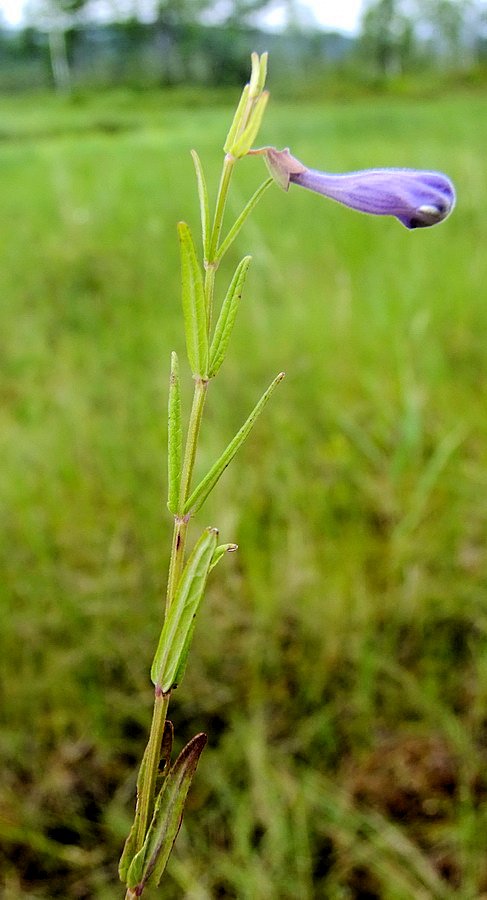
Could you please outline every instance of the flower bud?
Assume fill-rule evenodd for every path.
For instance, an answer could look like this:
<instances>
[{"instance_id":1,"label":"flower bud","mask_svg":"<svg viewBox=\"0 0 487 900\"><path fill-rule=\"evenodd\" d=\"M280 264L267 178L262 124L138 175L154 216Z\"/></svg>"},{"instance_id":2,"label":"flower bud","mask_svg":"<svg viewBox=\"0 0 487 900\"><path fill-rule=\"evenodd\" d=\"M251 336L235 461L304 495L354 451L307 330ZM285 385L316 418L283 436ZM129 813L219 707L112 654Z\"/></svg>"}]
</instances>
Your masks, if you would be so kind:
<instances>
[{"instance_id":1,"label":"flower bud","mask_svg":"<svg viewBox=\"0 0 487 900\"><path fill-rule=\"evenodd\" d=\"M224 145L224 152L235 158L243 157L248 153L257 136L269 96L268 92L264 91L267 69L267 52L259 56L255 52L251 54L252 66L250 81L244 88L231 126Z\"/></svg>"}]
</instances>

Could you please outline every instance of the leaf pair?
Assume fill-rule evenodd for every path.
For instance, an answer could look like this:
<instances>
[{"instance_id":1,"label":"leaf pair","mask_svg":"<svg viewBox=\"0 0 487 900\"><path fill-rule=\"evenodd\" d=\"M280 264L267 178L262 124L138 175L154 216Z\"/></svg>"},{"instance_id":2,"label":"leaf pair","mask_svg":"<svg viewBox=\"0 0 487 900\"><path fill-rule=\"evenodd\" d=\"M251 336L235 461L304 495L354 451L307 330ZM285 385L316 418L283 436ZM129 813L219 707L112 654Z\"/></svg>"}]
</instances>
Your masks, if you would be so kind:
<instances>
[{"instance_id":1,"label":"leaf pair","mask_svg":"<svg viewBox=\"0 0 487 900\"><path fill-rule=\"evenodd\" d=\"M247 256L243 258L237 267L223 302L215 328L210 349L208 345L205 300L203 282L191 234L187 225L180 223L181 257L183 284L183 306L188 357L194 375L206 379L214 377L218 372L226 356L251 258ZM168 508L173 515L184 515L186 497L181 495L182 453L181 395L177 354L173 352L171 356L171 365L168 406Z\"/></svg>"},{"instance_id":2,"label":"leaf pair","mask_svg":"<svg viewBox=\"0 0 487 900\"><path fill-rule=\"evenodd\" d=\"M206 735L200 733L185 747L171 769L170 764L173 735L172 724L166 720L161 743L161 765L156 783L159 788L151 822L141 848L138 839L141 826L142 805L140 801L147 768L147 751L142 762L137 783L137 802L135 820L125 846L119 868L120 879L131 889L141 889L149 879L157 884L160 880L177 834L182 817L185 799L201 753L206 743ZM167 613L151 672L152 679L162 693L166 693L180 681L184 672L194 630L196 615L203 597L208 575L224 554L237 549L235 544L217 545L218 530L207 527L195 546L182 573L173 602Z\"/></svg>"},{"instance_id":3,"label":"leaf pair","mask_svg":"<svg viewBox=\"0 0 487 900\"><path fill-rule=\"evenodd\" d=\"M194 629L194 623L204 592L208 575L217 546L218 531L214 528L207 528L196 544L188 560L180 578L173 601L167 612L151 670L152 681L163 693L167 693L178 684L183 674Z\"/></svg>"},{"instance_id":4,"label":"leaf pair","mask_svg":"<svg viewBox=\"0 0 487 900\"><path fill-rule=\"evenodd\" d=\"M187 794L200 757L207 741L207 736L203 733L197 734L183 749L172 767L170 767L170 756L172 748L172 724L166 720L162 749L162 759L165 767L162 774L163 782L156 800L153 816L141 849L131 858L133 850L131 842L132 832L127 842L119 869L120 878L130 890L136 891L138 896L149 880L158 886L162 876L181 824Z\"/></svg>"},{"instance_id":5,"label":"leaf pair","mask_svg":"<svg viewBox=\"0 0 487 900\"><path fill-rule=\"evenodd\" d=\"M236 435L184 503L183 507L179 510L181 471L181 432L179 383L177 375L177 358L174 352L172 358L171 380L169 396L168 469L168 508L173 515L191 515L199 510L246 439L275 389L285 376L283 372L279 373L266 390ZM225 327L222 326L222 342L228 338L225 334ZM215 362L218 364L219 358L215 353ZM228 323L227 327L231 329L232 325Z\"/></svg>"},{"instance_id":6,"label":"leaf pair","mask_svg":"<svg viewBox=\"0 0 487 900\"><path fill-rule=\"evenodd\" d=\"M180 244L182 291L182 301L186 338L187 353L190 366L194 376L207 377L209 347L208 342L208 324L204 285L201 269L197 257L191 232L186 222L179 222L178 229Z\"/></svg>"},{"instance_id":7,"label":"leaf pair","mask_svg":"<svg viewBox=\"0 0 487 900\"><path fill-rule=\"evenodd\" d=\"M217 373L225 357L236 316L251 257L245 256L237 267L223 303L210 347L209 347L208 324L210 318L202 273L197 258L191 231L186 223L180 222L178 226L181 256L182 298L188 359L193 375L204 379L214 377Z\"/></svg>"},{"instance_id":8,"label":"leaf pair","mask_svg":"<svg viewBox=\"0 0 487 900\"><path fill-rule=\"evenodd\" d=\"M193 514L199 510L242 445L252 429L256 420L264 408L276 388L286 375L281 371L271 383L258 402L243 425L215 463L194 490L186 502L184 507L183 514Z\"/></svg>"},{"instance_id":9,"label":"leaf pair","mask_svg":"<svg viewBox=\"0 0 487 900\"><path fill-rule=\"evenodd\" d=\"M239 233L248 217L270 185L274 183L274 177L269 178L259 186L235 221L224 239L219 246L214 246L214 255L211 251L212 245L215 240L211 227L208 192L202 164L196 150L191 151L196 174L200 207L202 234L204 257L207 263L214 265L219 263Z\"/></svg>"}]
</instances>

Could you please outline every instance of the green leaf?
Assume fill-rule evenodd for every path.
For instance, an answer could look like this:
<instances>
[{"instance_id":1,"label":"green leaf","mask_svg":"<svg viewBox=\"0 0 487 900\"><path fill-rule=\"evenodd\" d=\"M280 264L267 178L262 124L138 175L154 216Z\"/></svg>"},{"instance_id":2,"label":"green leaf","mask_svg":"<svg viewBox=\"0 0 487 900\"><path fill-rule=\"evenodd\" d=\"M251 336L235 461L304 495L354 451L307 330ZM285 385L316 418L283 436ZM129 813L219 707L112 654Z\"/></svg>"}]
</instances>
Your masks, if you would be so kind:
<instances>
[{"instance_id":1,"label":"green leaf","mask_svg":"<svg viewBox=\"0 0 487 900\"><path fill-rule=\"evenodd\" d=\"M225 238L220 245L215 255L215 262L219 262L227 251L239 233L247 218L253 210L262 196L268 188L274 182L274 178L269 178L258 188L241 213Z\"/></svg>"},{"instance_id":2,"label":"green leaf","mask_svg":"<svg viewBox=\"0 0 487 900\"><path fill-rule=\"evenodd\" d=\"M226 553L236 552L238 549L238 545L235 543L226 543L228 544L223 544L216 547L211 563L210 568L210 572L214 568Z\"/></svg>"},{"instance_id":3,"label":"green leaf","mask_svg":"<svg viewBox=\"0 0 487 900\"><path fill-rule=\"evenodd\" d=\"M269 93L265 90L257 99L253 108L249 123L241 135L234 144L232 149L232 153L236 158L246 155L251 148L259 131L269 97Z\"/></svg>"},{"instance_id":4,"label":"green leaf","mask_svg":"<svg viewBox=\"0 0 487 900\"><path fill-rule=\"evenodd\" d=\"M140 807L139 803L140 789L142 784L145 765L145 757L144 755L140 768L137 781L137 797L135 817L128 836L126 840L118 868L119 877L122 883L127 884L128 872L136 852L137 848L136 838L137 834L140 816Z\"/></svg>"},{"instance_id":5,"label":"green leaf","mask_svg":"<svg viewBox=\"0 0 487 900\"><path fill-rule=\"evenodd\" d=\"M238 308L251 257L247 255L239 264L236 270L222 306L215 330L210 351L210 359L208 373L208 377L214 377L221 366L226 355Z\"/></svg>"},{"instance_id":6,"label":"green leaf","mask_svg":"<svg viewBox=\"0 0 487 900\"><path fill-rule=\"evenodd\" d=\"M250 85L246 84L243 90L229 131L223 148L225 153L230 153L234 144L238 132L242 124L244 115L246 113L249 100Z\"/></svg>"},{"instance_id":7,"label":"green leaf","mask_svg":"<svg viewBox=\"0 0 487 900\"><path fill-rule=\"evenodd\" d=\"M267 71L267 62L268 54L264 53L260 56L254 52L251 56L252 67L250 83L246 85L242 94L229 132L224 147L225 152L237 158L246 155L257 135L268 98L268 93L263 90L265 83Z\"/></svg>"},{"instance_id":8,"label":"green leaf","mask_svg":"<svg viewBox=\"0 0 487 900\"><path fill-rule=\"evenodd\" d=\"M127 886L132 889L136 888L143 889L149 879L158 886L181 825L186 798L202 752L207 742L207 737L203 732L193 738L182 750L170 772L165 784L156 801L153 818L143 846L132 862L128 874Z\"/></svg>"},{"instance_id":9,"label":"green leaf","mask_svg":"<svg viewBox=\"0 0 487 900\"><path fill-rule=\"evenodd\" d=\"M251 74L249 86L251 98L258 97L264 89L267 73L268 52L264 52L259 58L258 52L251 52Z\"/></svg>"},{"instance_id":10,"label":"green leaf","mask_svg":"<svg viewBox=\"0 0 487 900\"><path fill-rule=\"evenodd\" d=\"M197 619L193 618L180 654L173 680L173 687L176 688L181 684L185 673L190 649L193 638L195 628L196 620Z\"/></svg>"},{"instance_id":11,"label":"green leaf","mask_svg":"<svg viewBox=\"0 0 487 900\"><path fill-rule=\"evenodd\" d=\"M203 248L205 259L207 259L209 254L209 244L211 235L210 228L210 215L207 186L201 162L196 151L192 149L191 153L196 173L200 206Z\"/></svg>"},{"instance_id":12,"label":"green leaf","mask_svg":"<svg viewBox=\"0 0 487 900\"><path fill-rule=\"evenodd\" d=\"M167 505L170 512L174 515L178 513L178 508L181 480L182 458L181 402L178 358L176 352L171 353L171 366L168 405L168 500Z\"/></svg>"},{"instance_id":13,"label":"green leaf","mask_svg":"<svg viewBox=\"0 0 487 900\"><path fill-rule=\"evenodd\" d=\"M257 404L244 424L220 457L192 493L185 504L184 513L194 513L200 508L237 452L245 441L255 422L277 386L284 377L285 373L280 373L272 382Z\"/></svg>"},{"instance_id":14,"label":"green leaf","mask_svg":"<svg viewBox=\"0 0 487 900\"><path fill-rule=\"evenodd\" d=\"M136 824L134 820L124 846L123 852L119 862L118 871L120 881L124 884L127 884L128 871L135 854L135 838L137 830Z\"/></svg>"},{"instance_id":15,"label":"green leaf","mask_svg":"<svg viewBox=\"0 0 487 900\"><path fill-rule=\"evenodd\" d=\"M146 764L146 757L144 753L137 780L137 797L135 817L125 844L121 859L119 865L119 876L121 881L125 884L127 883L129 869L136 854L136 838L139 826L140 812L139 798L141 793L141 787L144 781ZM170 770L170 760L173 742L173 726L171 721L166 719L163 734L161 745L161 763L159 770L157 781L157 789L161 791Z\"/></svg>"},{"instance_id":16,"label":"green leaf","mask_svg":"<svg viewBox=\"0 0 487 900\"><path fill-rule=\"evenodd\" d=\"M138 830L140 815L140 809L139 798L141 794L141 789L144 779L146 764L146 756L144 755L140 767L137 780L137 795L136 808L134 820L124 846L123 852L119 864L119 875L120 879L123 883L127 883L128 871L137 850L137 843L136 839Z\"/></svg>"},{"instance_id":17,"label":"green leaf","mask_svg":"<svg viewBox=\"0 0 487 900\"><path fill-rule=\"evenodd\" d=\"M151 677L154 684L159 686L164 693L168 691L174 686L177 674L181 667L181 662L187 655L193 622L202 599L217 540L218 532L216 528L208 528L203 533L188 560L181 576L173 603L167 613L151 670Z\"/></svg>"},{"instance_id":18,"label":"green leaf","mask_svg":"<svg viewBox=\"0 0 487 900\"><path fill-rule=\"evenodd\" d=\"M179 685L182 681L186 667L187 661L192 640L196 621L196 616L194 616L190 628L188 631L185 643L180 656L177 669L174 678L174 682L175 686ZM215 548L209 569L209 573L220 560L225 552L231 552L238 549L236 544L225 544Z\"/></svg>"},{"instance_id":19,"label":"green leaf","mask_svg":"<svg viewBox=\"0 0 487 900\"><path fill-rule=\"evenodd\" d=\"M182 301L184 317L188 358L193 374L205 378L208 364L208 340L206 319L205 296L202 272L198 262L192 236L188 225L180 221L178 228L180 243L182 282Z\"/></svg>"},{"instance_id":20,"label":"green leaf","mask_svg":"<svg viewBox=\"0 0 487 900\"><path fill-rule=\"evenodd\" d=\"M142 880L144 874L145 852L145 842L143 846L134 856L129 866L125 882L127 886L127 888L132 889L136 888Z\"/></svg>"}]
</instances>

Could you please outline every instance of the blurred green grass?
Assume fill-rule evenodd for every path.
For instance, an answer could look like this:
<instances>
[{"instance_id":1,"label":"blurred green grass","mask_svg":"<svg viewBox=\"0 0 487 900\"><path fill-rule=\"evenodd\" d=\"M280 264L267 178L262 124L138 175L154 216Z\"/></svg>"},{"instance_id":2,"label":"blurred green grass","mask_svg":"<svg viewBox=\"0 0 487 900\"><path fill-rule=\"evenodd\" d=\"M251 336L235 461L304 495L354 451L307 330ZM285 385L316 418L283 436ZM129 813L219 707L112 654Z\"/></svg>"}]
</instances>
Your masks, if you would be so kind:
<instances>
[{"instance_id":1,"label":"blurred green grass","mask_svg":"<svg viewBox=\"0 0 487 900\"><path fill-rule=\"evenodd\" d=\"M253 262L231 356L211 391L198 466L203 473L274 375L284 368L287 378L193 530L213 523L241 548L212 579L184 684L174 697L172 714L179 742L204 729L210 734L162 896L199 898L477 897L487 890L485 855L487 682L486 525L487 494L486 343L486 100L469 95L421 101L373 98L339 104L272 104L261 141L288 147L309 165L338 171L386 164L445 169L458 186L458 207L439 229L409 233L393 220L363 217L303 191L270 191L240 238L220 282L221 293L240 254L251 252ZM151 709L150 664L158 634L171 528L165 509L165 409L169 351L183 351L175 222L184 217L197 231L198 215L189 149L196 146L214 186L231 108L220 95L113 93L94 98L0 98L1 272L0 489L3 542L0 562L2 724L0 736L0 882L5 898L120 897L115 864L131 817L136 767L144 745ZM236 214L265 173L259 161L242 161L229 211Z\"/></svg>"}]
</instances>

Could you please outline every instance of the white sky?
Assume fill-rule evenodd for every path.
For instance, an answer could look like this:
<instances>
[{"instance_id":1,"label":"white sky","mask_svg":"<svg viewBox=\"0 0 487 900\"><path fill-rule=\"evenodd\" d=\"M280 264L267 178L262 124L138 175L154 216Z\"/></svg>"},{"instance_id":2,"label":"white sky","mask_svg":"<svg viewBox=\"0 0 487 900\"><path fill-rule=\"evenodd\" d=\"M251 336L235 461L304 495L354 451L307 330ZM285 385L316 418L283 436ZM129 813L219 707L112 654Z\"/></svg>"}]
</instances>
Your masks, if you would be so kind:
<instances>
[{"instance_id":1,"label":"white sky","mask_svg":"<svg viewBox=\"0 0 487 900\"><path fill-rule=\"evenodd\" d=\"M366 0L299 0L304 13L306 8L310 11L310 19L325 28L353 33L358 30L358 24L361 12ZM268 13L266 17L269 24L280 24L282 20L282 6L279 10L279 2L275 3L275 12Z\"/></svg>"},{"instance_id":2,"label":"white sky","mask_svg":"<svg viewBox=\"0 0 487 900\"><path fill-rule=\"evenodd\" d=\"M364 0L301 0L301 6L309 9L311 18L324 27L349 32L356 31L361 10L364 4ZM26 0L0 0L0 18L12 24L19 24L22 20L22 12ZM276 0L274 10L266 15L267 23L272 26L278 26L282 20L282 9L280 10L278 0Z\"/></svg>"}]
</instances>

